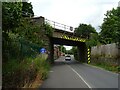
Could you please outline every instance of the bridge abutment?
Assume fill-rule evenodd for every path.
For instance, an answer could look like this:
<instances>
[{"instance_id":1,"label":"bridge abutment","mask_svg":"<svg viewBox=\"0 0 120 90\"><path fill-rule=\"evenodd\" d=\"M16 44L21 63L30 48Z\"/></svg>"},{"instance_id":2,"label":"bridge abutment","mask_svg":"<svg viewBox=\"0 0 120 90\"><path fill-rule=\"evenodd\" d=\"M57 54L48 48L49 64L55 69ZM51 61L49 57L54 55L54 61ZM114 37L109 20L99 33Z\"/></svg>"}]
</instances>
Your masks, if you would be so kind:
<instances>
[{"instance_id":1,"label":"bridge abutment","mask_svg":"<svg viewBox=\"0 0 120 90\"><path fill-rule=\"evenodd\" d=\"M85 43L81 43L83 44L80 44L77 46L78 50L77 48L78 54L78 61L79 61L83 63L83 62L87 62L87 48Z\"/></svg>"},{"instance_id":2,"label":"bridge abutment","mask_svg":"<svg viewBox=\"0 0 120 90\"><path fill-rule=\"evenodd\" d=\"M49 55L49 60L51 64L54 64L54 44L52 38L49 38L49 43L48 47L49 45L50 55L49 53L50 57Z\"/></svg>"},{"instance_id":3,"label":"bridge abutment","mask_svg":"<svg viewBox=\"0 0 120 90\"><path fill-rule=\"evenodd\" d=\"M78 52L77 56L78 55L77 57L80 62L87 62L87 48L85 42L86 40L83 38L79 38L81 37L74 36L74 33L65 31L61 29L62 30L58 29L57 30L54 26L55 29L53 35L54 36L50 36L46 35L46 31L44 27L43 27L46 22L45 20L46 20L44 17L40 16L41 17L37 17L33 18L33 20L35 23L36 24L40 25L41 27L41 32L43 35L44 36L40 38L44 39L45 44L44 47L48 52L48 61L52 64L54 64L54 44L64 45L77 46L78 48ZM62 23L61 25L63 25ZM55 25L55 22L54 23Z\"/></svg>"}]
</instances>

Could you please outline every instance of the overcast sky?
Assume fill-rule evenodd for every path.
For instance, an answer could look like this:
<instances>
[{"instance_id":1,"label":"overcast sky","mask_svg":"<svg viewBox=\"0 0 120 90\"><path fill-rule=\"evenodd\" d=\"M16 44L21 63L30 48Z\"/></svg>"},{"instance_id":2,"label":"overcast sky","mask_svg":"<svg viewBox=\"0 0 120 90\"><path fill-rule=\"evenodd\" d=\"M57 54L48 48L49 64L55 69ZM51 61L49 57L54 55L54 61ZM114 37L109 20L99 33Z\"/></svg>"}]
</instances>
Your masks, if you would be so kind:
<instances>
[{"instance_id":1,"label":"overcast sky","mask_svg":"<svg viewBox=\"0 0 120 90\"><path fill-rule=\"evenodd\" d=\"M96 28L97 32L99 32L100 31L98 27L99 26L101 25L103 21L104 15L105 14L107 10L111 10L112 8L116 8L118 5L119 0L29 0L29 2L32 2L34 14L38 16L42 16L50 20L51 20L67 25L73 26L75 28L76 26L77 28L80 23L90 24L94 27Z\"/></svg>"}]
</instances>

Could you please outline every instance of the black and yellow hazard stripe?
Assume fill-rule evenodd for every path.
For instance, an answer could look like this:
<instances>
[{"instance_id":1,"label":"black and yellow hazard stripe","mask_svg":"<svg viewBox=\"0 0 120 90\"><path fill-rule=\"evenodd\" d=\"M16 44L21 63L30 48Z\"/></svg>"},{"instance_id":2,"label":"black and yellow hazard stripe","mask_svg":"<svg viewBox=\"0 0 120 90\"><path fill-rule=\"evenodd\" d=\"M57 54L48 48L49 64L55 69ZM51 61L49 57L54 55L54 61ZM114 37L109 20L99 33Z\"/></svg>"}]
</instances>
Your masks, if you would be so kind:
<instances>
[{"instance_id":1,"label":"black and yellow hazard stripe","mask_svg":"<svg viewBox=\"0 0 120 90\"><path fill-rule=\"evenodd\" d=\"M66 35L62 35L61 38L62 38L75 41L86 42L86 39L74 37L70 37Z\"/></svg>"},{"instance_id":2,"label":"black and yellow hazard stripe","mask_svg":"<svg viewBox=\"0 0 120 90\"><path fill-rule=\"evenodd\" d=\"M91 61L90 60L90 49L88 47L87 53L88 57L87 55L88 59L88 65Z\"/></svg>"}]
</instances>

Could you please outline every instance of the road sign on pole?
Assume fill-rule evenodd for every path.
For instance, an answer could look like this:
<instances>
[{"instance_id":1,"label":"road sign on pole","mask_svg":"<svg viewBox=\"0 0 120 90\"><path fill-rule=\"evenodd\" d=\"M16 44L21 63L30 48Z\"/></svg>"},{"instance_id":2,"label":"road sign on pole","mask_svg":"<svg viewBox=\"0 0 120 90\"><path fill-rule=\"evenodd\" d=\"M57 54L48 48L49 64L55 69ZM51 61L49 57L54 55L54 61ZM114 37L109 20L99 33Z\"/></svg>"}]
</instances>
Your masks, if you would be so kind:
<instances>
[{"instance_id":1,"label":"road sign on pole","mask_svg":"<svg viewBox=\"0 0 120 90\"><path fill-rule=\"evenodd\" d=\"M41 48L40 51L40 53L43 53L41 54L46 53L46 49L45 48Z\"/></svg>"}]
</instances>

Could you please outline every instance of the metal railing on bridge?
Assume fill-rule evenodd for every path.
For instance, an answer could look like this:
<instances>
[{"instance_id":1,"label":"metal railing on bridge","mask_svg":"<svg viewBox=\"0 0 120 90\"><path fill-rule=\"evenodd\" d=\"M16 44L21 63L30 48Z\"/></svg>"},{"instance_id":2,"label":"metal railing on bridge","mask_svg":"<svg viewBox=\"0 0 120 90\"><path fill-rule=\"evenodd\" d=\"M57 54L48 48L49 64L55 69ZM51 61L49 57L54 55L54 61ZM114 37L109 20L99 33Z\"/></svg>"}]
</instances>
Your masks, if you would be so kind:
<instances>
[{"instance_id":1,"label":"metal railing on bridge","mask_svg":"<svg viewBox=\"0 0 120 90\"><path fill-rule=\"evenodd\" d=\"M45 23L47 23L51 25L52 27L56 29L65 31L70 32L74 32L74 28L71 26L70 26L56 22L51 20L45 19Z\"/></svg>"}]
</instances>

